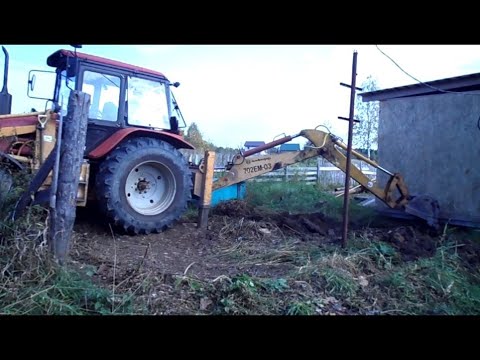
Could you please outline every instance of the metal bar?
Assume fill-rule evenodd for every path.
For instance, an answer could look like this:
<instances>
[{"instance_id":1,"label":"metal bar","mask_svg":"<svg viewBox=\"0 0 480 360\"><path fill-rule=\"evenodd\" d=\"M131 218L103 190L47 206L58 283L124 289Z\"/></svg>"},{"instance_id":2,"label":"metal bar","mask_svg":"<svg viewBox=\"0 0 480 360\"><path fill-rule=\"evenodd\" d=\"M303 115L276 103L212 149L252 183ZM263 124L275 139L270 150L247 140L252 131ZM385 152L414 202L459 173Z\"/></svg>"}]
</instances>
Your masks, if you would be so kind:
<instances>
[{"instance_id":1,"label":"metal bar","mask_svg":"<svg viewBox=\"0 0 480 360\"><path fill-rule=\"evenodd\" d=\"M348 118L343 117L339 116L338 115L338 119L349 121L351 120ZM361 120L355 119L353 119L354 122L359 123L360 121Z\"/></svg>"},{"instance_id":2,"label":"metal bar","mask_svg":"<svg viewBox=\"0 0 480 360\"><path fill-rule=\"evenodd\" d=\"M8 52L4 46L2 46L2 51L3 51L5 56L4 67L4 75L2 92L8 92L7 86L8 76L9 60L9 56Z\"/></svg>"},{"instance_id":3,"label":"metal bar","mask_svg":"<svg viewBox=\"0 0 480 360\"><path fill-rule=\"evenodd\" d=\"M351 85L346 84L342 82L340 82L340 85L348 88L351 88ZM355 87L356 90L363 91L363 88L357 87Z\"/></svg>"},{"instance_id":4,"label":"metal bar","mask_svg":"<svg viewBox=\"0 0 480 360\"><path fill-rule=\"evenodd\" d=\"M63 97L61 103L61 107L59 113L59 122L56 141L56 154L54 166L52 176L52 180L50 198L50 207L53 212L56 212L56 195L58 184L59 171L60 161L60 148L62 140L63 124L63 117L62 113L63 103Z\"/></svg>"},{"instance_id":5,"label":"metal bar","mask_svg":"<svg viewBox=\"0 0 480 360\"><path fill-rule=\"evenodd\" d=\"M287 142L301 135L297 134L292 136L287 136L260 146L247 151L243 153L243 156L246 157L256 154L264 150L266 150Z\"/></svg>"},{"instance_id":6,"label":"metal bar","mask_svg":"<svg viewBox=\"0 0 480 360\"><path fill-rule=\"evenodd\" d=\"M35 116L41 115L45 115L47 113L44 111L40 112L33 112L22 114L8 114L0 115L0 120L14 118L21 118Z\"/></svg>"},{"instance_id":7,"label":"metal bar","mask_svg":"<svg viewBox=\"0 0 480 360\"><path fill-rule=\"evenodd\" d=\"M350 189L350 173L353 131L353 127L354 121L353 122L355 99L356 71L357 65L357 51L354 51L353 55L352 72L351 92L350 101L349 123L348 138L346 161L346 170L345 185L345 189ZM343 220L343 227L342 246L346 247L347 243L348 223L349 197L349 191L345 191L344 197Z\"/></svg>"},{"instance_id":8,"label":"metal bar","mask_svg":"<svg viewBox=\"0 0 480 360\"><path fill-rule=\"evenodd\" d=\"M205 229L207 228L208 220L208 215L211 203L212 189L214 170L215 156L215 152L211 151L205 151L205 174L203 178L203 186L202 193L200 201L199 214L199 218L197 226L198 228Z\"/></svg>"},{"instance_id":9,"label":"metal bar","mask_svg":"<svg viewBox=\"0 0 480 360\"><path fill-rule=\"evenodd\" d=\"M353 154L359 159L375 167L391 176L395 176L393 175L395 174L382 167L377 163L360 153L354 150L352 150L352 154ZM342 149L347 150L347 145L346 145L342 142L338 140L334 140L335 144L342 148Z\"/></svg>"}]
</instances>

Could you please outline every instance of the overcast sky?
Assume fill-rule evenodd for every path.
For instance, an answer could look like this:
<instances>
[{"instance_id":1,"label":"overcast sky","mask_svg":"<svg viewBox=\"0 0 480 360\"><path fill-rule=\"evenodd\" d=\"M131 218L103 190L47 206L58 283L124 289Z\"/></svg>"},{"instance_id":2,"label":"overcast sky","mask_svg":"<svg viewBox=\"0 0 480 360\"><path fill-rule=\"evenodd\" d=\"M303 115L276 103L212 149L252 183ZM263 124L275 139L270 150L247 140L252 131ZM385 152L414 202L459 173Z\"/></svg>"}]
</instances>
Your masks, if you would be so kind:
<instances>
[{"instance_id":1,"label":"overcast sky","mask_svg":"<svg viewBox=\"0 0 480 360\"><path fill-rule=\"evenodd\" d=\"M196 122L206 139L219 146L240 147L247 140L269 141L281 133L291 134L328 122L333 126L332 131L346 140L347 122L336 118L340 116L348 117L350 92L348 88L340 86L339 82L350 83L353 51L358 50L357 82L359 86L370 74L376 79L381 89L415 83L372 45L121 45L84 45L79 51L113 59L153 69L164 73L171 82L179 81L182 85L174 91L187 124ZM412 75L422 81L429 81L442 78L480 72L480 45L378 45L381 49ZM32 106L43 110L44 104L26 96L28 71L32 69L49 70L45 59L58 48L72 49L67 45L5 45L10 54L10 72L8 84L9 93L13 96L12 113L29 111ZM3 75L3 53L0 63Z\"/></svg>"}]
</instances>

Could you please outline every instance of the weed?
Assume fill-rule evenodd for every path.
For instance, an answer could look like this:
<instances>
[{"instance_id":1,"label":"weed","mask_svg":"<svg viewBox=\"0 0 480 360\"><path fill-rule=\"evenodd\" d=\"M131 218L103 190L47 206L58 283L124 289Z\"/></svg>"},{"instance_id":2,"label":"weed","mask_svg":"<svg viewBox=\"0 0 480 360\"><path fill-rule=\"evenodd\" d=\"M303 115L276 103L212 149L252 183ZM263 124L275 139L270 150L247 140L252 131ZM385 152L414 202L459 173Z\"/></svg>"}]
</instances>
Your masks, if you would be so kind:
<instances>
[{"instance_id":1,"label":"weed","mask_svg":"<svg viewBox=\"0 0 480 360\"><path fill-rule=\"evenodd\" d=\"M312 303L311 301L301 302L297 301L295 302L294 302L288 306L286 311L286 315L313 315L315 312L315 307Z\"/></svg>"},{"instance_id":2,"label":"weed","mask_svg":"<svg viewBox=\"0 0 480 360\"><path fill-rule=\"evenodd\" d=\"M278 278L276 279L266 279L262 282L262 286L267 290L271 292L282 292L289 288L289 286L286 279L282 278Z\"/></svg>"},{"instance_id":3,"label":"weed","mask_svg":"<svg viewBox=\"0 0 480 360\"><path fill-rule=\"evenodd\" d=\"M187 209L183 215L182 214L182 219L185 221L190 222L194 222L198 220L198 207L196 206L192 203L190 203L187 208Z\"/></svg>"},{"instance_id":4,"label":"weed","mask_svg":"<svg viewBox=\"0 0 480 360\"><path fill-rule=\"evenodd\" d=\"M114 298L109 290L101 288L93 284L90 279L86 279L74 271L60 268L55 268L32 281L21 282L17 281L4 282L3 287L11 291L10 294L4 294L0 299L0 313L4 314L27 315L71 315L94 314L112 314L112 304L118 304L115 313L129 313L131 309L131 301L124 301L124 296Z\"/></svg>"},{"instance_id":5,"label":"weed","mask_svg":"<svg viewBox=\"0 0 480 360\"><path fill-rule=\"evenodd\" d=\"M350 297L354 296L359 287L358 283L353 278L350 273L342 269L338 269L326 268L320 274L324 279L326 283L325 287L326 291L334 295Z\"/></svg>"},{"instance_id":6,"label":"weed","mask_svg":"<svg viewBox=\"0 0 480 360\"><path fill-rule=\"evenodd\" d=\"M205 290L204 289L204 285L199 281L195 279L185 276L180 276L182 277L177 277L175 281L175 285L178 289L181 285L187 285L193 292L197 292Z\"/></svg>"},{"instance_id":7,"label":"weed","mask_svg":"<svg viewBox=\"0 0 480 360\"><path fill-rule=\"evenodd\" d=\"M87 267L85 275L66 267L60 267L53 261L46 247L47 212L38 207L29 207L22 218L15 222L2 222L3 229L7 228L8 232L3 232L4 240L0 245L0 314L29 315L68 315L124 313L130 311L131 301L126 301L123 296L113 296L109 290L99 287L93 283L92 278L95 273L95 267Z\"/></svg>"}]
</instances>

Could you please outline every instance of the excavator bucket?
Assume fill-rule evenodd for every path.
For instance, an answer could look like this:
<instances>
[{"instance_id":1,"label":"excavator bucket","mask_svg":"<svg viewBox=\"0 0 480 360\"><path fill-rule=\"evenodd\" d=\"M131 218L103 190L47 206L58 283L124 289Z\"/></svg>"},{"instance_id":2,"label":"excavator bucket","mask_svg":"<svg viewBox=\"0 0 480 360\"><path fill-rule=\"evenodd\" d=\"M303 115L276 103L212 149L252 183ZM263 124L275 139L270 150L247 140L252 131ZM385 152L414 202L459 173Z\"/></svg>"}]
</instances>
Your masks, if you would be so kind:
<instances>
[{"instance_id":1,"label":"excavator bucket","mask_svg":"<svg viewBox=\"0 0 480 360\"><path fill-rule=\"evenodd\" d=\"M430 196L426 195L419 195L417 196L413 196L405 206L405 212L409 214L413 215L425 220L432 227L438 229L439 225L438 220L440 210L438 201Z\"/></svg>"}]
</instances>

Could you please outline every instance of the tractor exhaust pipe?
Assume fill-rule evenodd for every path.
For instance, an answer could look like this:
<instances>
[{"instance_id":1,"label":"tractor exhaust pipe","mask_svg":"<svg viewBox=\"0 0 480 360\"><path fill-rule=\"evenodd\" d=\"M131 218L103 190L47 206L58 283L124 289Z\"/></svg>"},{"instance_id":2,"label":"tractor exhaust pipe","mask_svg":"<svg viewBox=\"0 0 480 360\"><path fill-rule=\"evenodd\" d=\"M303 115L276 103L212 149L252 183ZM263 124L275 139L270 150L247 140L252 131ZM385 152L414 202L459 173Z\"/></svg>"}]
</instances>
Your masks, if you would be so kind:
<instances>
[{"instance_id":1,"label":"tractor exhaust pipe","mask_svg":"<svg viewBox=\"0 0 480 360\"><path fill-rule=\"evenodd\" d=\"M11 113L12 95L8 93L7 85L8 77L9 55L5 47L2 46L2 49L5 55L4 72L4 78L2 91L0 93L0 115L4 115L9 114Z\"/></svg>"}]
</instances>

